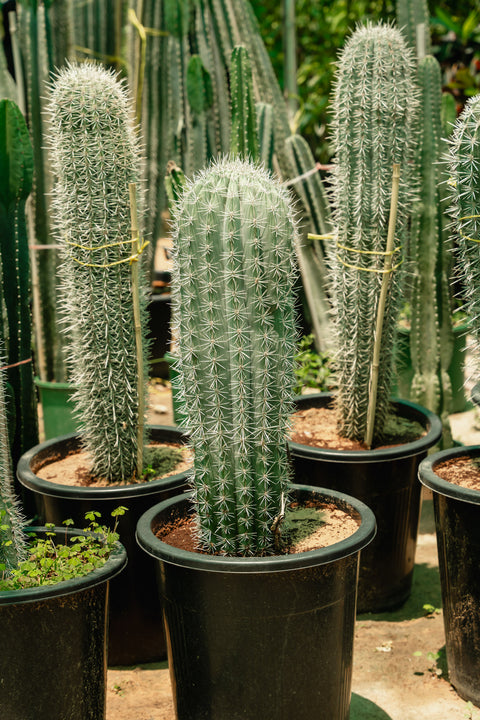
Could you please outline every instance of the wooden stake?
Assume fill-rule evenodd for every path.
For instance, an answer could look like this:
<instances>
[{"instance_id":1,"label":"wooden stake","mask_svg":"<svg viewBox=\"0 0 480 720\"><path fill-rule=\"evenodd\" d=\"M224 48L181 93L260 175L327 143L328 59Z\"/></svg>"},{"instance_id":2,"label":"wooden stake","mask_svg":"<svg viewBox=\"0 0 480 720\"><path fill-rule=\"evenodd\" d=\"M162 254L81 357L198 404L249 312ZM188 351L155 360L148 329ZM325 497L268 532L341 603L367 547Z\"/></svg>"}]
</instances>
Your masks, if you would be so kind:
<instances>
[{"instance_id":1,"label":"wooden stake","mask_svg":"<svg viewBox=\"0 0 480 720\"><path fill-rule=\"evenodd\" d=\"M140 308L139 267L139 261L137 257L131 264L132 272L132 287L133 305L137 358L137 377L138 411L137 450L137 477L141 478L143 472L144 440L144 424L145 402L144 373L143 350ZM139 235L137 210L136 183L129 183L131 223L132 250L132 255L141 252L141 243Z\"/></svg>"},{"instance_id":2,"label":"wooden stake","mask_svg":"<svg viewBox=\"0 0 480 720\"><path fill-rule=\"evenodd\" d=\"M367 422L364 442L367 448L371 448L373 437L376 409L379 366L381 343L386 301L392 272L393 252L395 245L395 229L397 216L400 170L399 164L394 164L392 176L392 190L386 252L383 275L377 311L375 337L374 348L371 371L369 397L367 416Z\"/></svg>"}]
</instances>

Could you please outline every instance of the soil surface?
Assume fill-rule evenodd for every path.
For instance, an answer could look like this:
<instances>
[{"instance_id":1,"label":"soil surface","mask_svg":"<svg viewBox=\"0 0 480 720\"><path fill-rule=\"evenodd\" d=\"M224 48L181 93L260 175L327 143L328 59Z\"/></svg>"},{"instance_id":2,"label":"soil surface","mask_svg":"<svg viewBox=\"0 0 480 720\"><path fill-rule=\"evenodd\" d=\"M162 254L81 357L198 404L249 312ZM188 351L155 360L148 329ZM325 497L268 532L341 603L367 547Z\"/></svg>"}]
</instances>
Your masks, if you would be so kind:
<instances>
[{"instance_id":1,"label":"soil surface","mask_svg":"<svg viewBox=\"0 0 480 720\"><path fill-rule=\"evenodd\" d=\"M450 459L435 466L435 473L443 479L454 484L470 489L480 491L480 457L472 458L465 456Z\"/></svg>"},{"instance_id":2,"label":"soil surface","mask_svg":"<svg viewBox=\"0 0 480 720\"><path fill-rule=\"evenodd\" d=\"M373 615L359 615L356 624L351 709L350 720L480 720L480 709L471 707L459 697L449 683L445 657L445 645L432 500L425 492L416 556L412 593L405 605L397 611ZM131 668L109 668L107 690L107 720L175 720L168 667L166 662ZM473 411L451 416L454 437L468 444L480 444L480 430L474 425L477 421ZM151 422L171 423L169 392L159 390L156 398L158 410L153 411Z\"/></svg>"}]
</instances>

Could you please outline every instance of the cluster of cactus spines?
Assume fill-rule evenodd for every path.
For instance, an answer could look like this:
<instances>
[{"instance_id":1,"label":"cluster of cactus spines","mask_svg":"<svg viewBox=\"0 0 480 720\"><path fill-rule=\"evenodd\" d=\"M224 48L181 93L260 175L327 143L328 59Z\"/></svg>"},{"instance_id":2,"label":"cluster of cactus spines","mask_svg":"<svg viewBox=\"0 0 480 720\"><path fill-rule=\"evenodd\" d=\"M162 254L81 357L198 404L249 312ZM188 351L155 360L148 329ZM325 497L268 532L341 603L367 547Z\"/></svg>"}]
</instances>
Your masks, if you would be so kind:
<instances>
[{"instance_id":1,"label":"cluster of cactus spines","mask_svg":"<svg viewBox=\"0 0 480 720\"><path fill-rule=\"evenodd\" d=\"M28 110L28 122L33 145L35 170L32 208L35 243L46 248L34 252L36 284L39 293L35 295L37 350L37 366L41 379L51 381L64 381L66 372L62 349L62 343L58 328L57 293L57 278L58 252L52 247L54 243L51 222L50 194L53 184L50 161L46 147L46 128L47 120L44 113L45 98L51 75L55 68L61 68L69 58L62 55L71 50L71 27L68 27L69 15L64 0L50 4L31 0L20 0L18 7L20 46L24 70L25 92ZM61 35L58 30L57 19L62 30Z\"/></svg>"},{"instance_id":2,"label":"cluster of cactus spines","mask_svg":"<svg viewBox=\"0 0 480 720\"><path fill-rule=\"evenodd\" d=\"M426 55L431 54L430 15L427 0L396 0L396 11L397 25L406 39L408 45L420 59Z\"/></svg>"},{"instance_id":3,"label":"cluster of cactus spines","mask_svg":"<svg viewBox=\"0 0 480 720\"><path fill-rule=\"evenodd\" d=\"M8 426L8 411L5 394L6 380L4 371L0 369L0 575L2 570L7 572L17 567L18 563L25 559L27 546L26 537L23 531L25 523L19 501L15 495L12 462L10 454ZM4 367L5 359L3 351L0 355L0 366Z\"/></svg>"},{"instance_id":4,"label":"cluster of cactus spines","mask_svg":"<svg viewBox=\"0 0 480 720\"><path fill-rule=\"evenodd\" d=\"M253 93L253 85L251 67L248 52L244 46L237 46L232 50L230 70L230 92L232 107L232 122L230 151L231 155L256 162L259 156L256 108Z\"/></svg>"},{"instance_id":5,"label":"cluster of cactus spines","mask_svg":"<svg viewBox=\"0 0 480 720\"><path fill-rule=\"evenodd\" d=\"M110 482L129 481L135 476L139 411L137 358L133 314L130 258L136 253L131 241L131 219L128 183L138 182L140 170L139 146L127 91L113 73L91 63L68 66L59 73L52 89L49 105L51 120L51 152L57 180L53 196L54 218L63 261L61 268L64 312L69 338L68 359L73 384L78 388L74 396L77 415L81 422L83 444L92 457L92 472ZM143 287L142 302L144 306L146 291Z\"/></svg>"},{"instance_id":6,"label":"cluster of cactus spines","mask_svg":"<svg viewBox=\"0 0 480 720\"><path fill-rule=\"evenodd\" d=\"M189 182L174 214L174 248L173 297L179 353L180 396L182 400L185 425L194 449L194 471L193 482L198 513L200 546L208 551L231 555L261 554L272 549L274 544L272 525L281 510L289 479L285 435L292 406L294 356L296 344L294 297L295 266L293 245L295 226L289 194L264 169L240 159L227 158L199 173L193 182Z\"/></svg>"},{"instance_id":7,"label":"cluster of cactus spines","mask_svg":"<svg viewBox=\"0 0 480 720\"><path fill-rule=\"evenodd\" d=\"M15 464L23 453L38 442L37 408L33 376L32 349L32 328L30 308L31 290L27 225L25 211L26 203L32 188L33 176L33 153L28 131L22 113L12 100L0 100L0 274L1 281L0 302L0 336L6 349L9 368L5 373L13 395L9 403L12 459Z\"/></svg>"},{"instance_id":8,"label":"cluster of cactus spines","mask_svg":"<svg viewBox=\"0 0 480 720\"><path fill-rule=\"evenodd\" d=\"M476 379L480 378L480 206L480 174L478 170L480 163L480 95L468 99L463 111L457 120L454 130L449 140L449 158L450 176L449 185L451 189L452 211L459 256L458 268L467 311L469 316L470 328L474 343L474 354Z\"/></svg>"},{"instance_id":9,"label":"cluster of cactus spines","mask_svg":"<svg viewBox=\"0 0 480 720\"><path fill-rule=\"evenodd\" d=\"M445 150L441 117L441 69L434 56L427 56L418 62L418 80L420 91L420 116L419 151L415 162L419 179L419 202L413 206L410 237L411 279L412 284L410 348L414 374L411 387L410 398L441 416L444 426L443 444L448 447L451 443L451 433L448 419L451 402L451 383L448 372L453 350L452 309L448 275L450 260L447 246L448 238L446 223L444 188L446 179L441 161Z\"/></svg>"},{"instance_id":10,"label":"cluster of cactus spines","mask_svg":"<svg viewBox=\"0 0 480 720\"><path fill-rule=\"evenodd\" d=\"M390 275L389 293L384 318L379 368L374 440L381 435L389 408L394 336L401 297L400 266L405 250L405 226L414 193L411 165L415 146L414 125L417 100L413 57L399 31L389 24L358 26L347 41L339 59L333 103L333 141L335 161L332 177L333 218L336 231L335 252L331 255L338 390L337 394L340 430L344 436L362 441L365 435L378 300L382 283L390 211L393 164L400 164L400 182L395 251L393 257L393 271Z\"/></svg>"}]
</instances>

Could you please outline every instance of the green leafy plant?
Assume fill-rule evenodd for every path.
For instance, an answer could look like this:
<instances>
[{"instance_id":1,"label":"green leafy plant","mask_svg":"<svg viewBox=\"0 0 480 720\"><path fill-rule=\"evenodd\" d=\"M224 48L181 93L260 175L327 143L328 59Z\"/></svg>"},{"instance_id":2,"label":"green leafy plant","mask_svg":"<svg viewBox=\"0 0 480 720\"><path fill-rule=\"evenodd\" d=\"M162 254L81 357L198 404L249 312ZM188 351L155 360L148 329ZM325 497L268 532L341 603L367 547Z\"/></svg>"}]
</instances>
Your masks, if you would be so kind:
<instances>
[{"instance_id":1,"label":"green leafy plant","mask_svg":"<svg viewBox=\"0 0 480 720\"><path fill-rule=\"evenodd\" d=\"M57 180L54 190L53 203L58 240L61 247L62 302L68 342L68 360L73 384L77 387L74 397L76 412L80 421L82 442L92 458L92 474L109 482L129 481L140 476L142 469L141 455L145 443L143 399L146 387L145 326L146 281L140 249L133 235L134 219L132 213L130 186L138 181L140 174L140 154L138 141L131 117L130 99L124 86L111 72L89 63L73 65L59 72L52 89L49 107L51 119L51 153ZM140 288L134 288L134 272ZM139 306L138 316L135 312L136 299Z\"/></svg>"},{"instance_id":2,"label":"green leafy plant","mask_svg":"<svg viewBox=\"0 0 480 720\"><path fill-rule=\"evenodd\" d=\"M332 190L335 250L331 255L332 293L334 308L336 381L340 431L344 436L364 442L367 447L380 438L390 409L390 388L392 373L394 336L402 299L401 272L406 243L406 227L412 195L411 164L415 147L415 113L417 105L412 54L398 30L387 24L358 26L340 54L333 102L335 159ZM398 165L398 204L393 203L393 167ZM376 412L372 424L372 408Z\"/></svg>"},{"instance_id":3,"label":"green leafy plant","mask_svg":"<svg viewBox=\"0 0 480 720\"><path fill-rule=\"evenodd\" d=\"M162 477L171 472L182 459L183 455L179 448L164 446L146 448L145 455L145 466L142 478L145 481L158 477Z\"/></svg>"},{"instance_id":4,"label":"green leafy plant","mask_svg":"<svg viewBox=\"0 0 480 720\"><path fill-rule=\"evenodd\" d=\"M330 358L328 354L323 352L316 352L314 348L314 337L311 333L310 335L302 337L298 345L297 352L295 358L297 365L295 369L296 383L294 390L297 394L301 392L303 388L314 388L324 391L330 390L333 383L332 370Z\"/></svg>"},{"instance_id":5,"label":"green leafy plant","mask_svg":"<svg viewBox=\"0 0 480 720\"><path fill-rule=\"evenodd\" d=\"M287 424L292 408L294 359L296 338L294 296L295 271L293 245L296 230L290 196L266 171L244 161L226 158L202 172L188 184L175 210L173 295L178 351L179 392L185 424L194 452L193 481L200 547L209 552L233 555L258 555L271 551L275 544L274 524L283 513L289 478L286 439Z\"/></svg>"},{"instance_id":6,"label":"green leafy plant","mask_svg":"<svg viewBox=\"0 0 480 720\"><path fill-rule=\"evenodd\" d=\"M117 531L118 517L124 514L127 508L120 506L110 513L115 520L113 530L99 523L100 513L96 511L87 512L85 517L89 522L82 534L69 538L58 532L53 523L46 523L45 538L39 538L25 527L25 534L28 540L26 559L18 563L17 567L7 572L6 568L0 565L0 591L18 590L26 588L50 585L86 575L104 564L119 538ZM67 527L73 525L73 520L66 520L63 524Z\"/></svg>"}]
</instances>

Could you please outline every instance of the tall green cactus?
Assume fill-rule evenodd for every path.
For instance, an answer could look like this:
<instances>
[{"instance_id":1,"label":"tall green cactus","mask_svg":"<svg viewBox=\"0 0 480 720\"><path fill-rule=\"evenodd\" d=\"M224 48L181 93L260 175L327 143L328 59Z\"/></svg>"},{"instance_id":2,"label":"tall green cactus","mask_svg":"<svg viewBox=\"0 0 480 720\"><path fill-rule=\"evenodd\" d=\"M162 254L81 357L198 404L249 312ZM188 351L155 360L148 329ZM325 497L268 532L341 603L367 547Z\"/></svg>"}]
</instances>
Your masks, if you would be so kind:
<instances>
[{"instance_id":1,"label":"tall green cactus","mask_svg":"<svg viewBox=\"0 0 480 720\"><path fill-rule=\"evenodd\" d=\"M82 423L82 439L93 460L92 472L110 482L131 480L136 474L137 433L143 418L139 417L138 374L133 314L130 258L135 254L132 244L129 193L129 183L138 181L140 169L139 146L132 120L128 94L112 73L90 63L73 65L57 74L49 105L52 127L51 146L54 169L58 179L54 190L53 207L63 262L61 269L63 300L70 339L68 358L73 382L78 388L74 396L78 416Z\"/></svg>"},{"instance_id":2,"label":"tall green cactus","mask_svg":"<svg viewBox=\"0 0 480 720\"><path fill-rule=\"evenodd\" d=\"M458 268L467 311L470 318L470 329L474 342L474 354L476 379L480 379L480 174L478 170L480 159L480 94L468 99L463 111L457 120L454 130L450 138L449 161L451 177L449 183L451 189L455 235L457 240L459 257Z\"/></svg>"},{"instance_id":3,"label":"tall green cactus","mask_svg":"<svg viewBox=\"0 0 480 720\"><path fill-rule=\"evenodd\" d=\"M452 311L449 284L449 270L451 261L449 255L445 191L446 179L441 163L446 148L443 140L441 74L440 66L434 57L426 56L418 63L418 78L420 90L420 144L416 163L420 188L419 203L413 206L410 239L410 248L412 279L410 350L414 372L410 396L414 400L441 416L444 426L443 442L445 446L451 445L451 433L448 419L451 402L451 384L448 371L453 351Z\"/></svg>"},{"instance_id":4,"label":"tall green cactus","mask_svg":"<svg viewBox=\"0 0 480 720\"><path fill-rule=\"evenodd\" d=\"M390 280L388 300L385 311L378 372L378 390L374 431L374 438L380 438L389 408L394 335L401 296L400 267L405 248L405 226L412 197L411 164L414 147L414 111L417 105L412 55L399 32L390 25L367 25L358 27L347 41L339 61L333 104L334 113L333 134L335 161L332 181L336 247L331 259L338 376L338 399L340 430L344 436L364 441L374 347L376 317L383 276L390 209L393 164L400 164L400 183L396 243Z\"/></svg>"},{"instance_id":5,"label":"tall green cactus","mask_svg":"<svg viewBox=\"0 0 480 720\"><path fill-rule=\"evenodd\" d=\"M62 67L70 57L63 55L72 51L71 30L69 8L70 0L56 0L55 4L36 0L20 0L18 7L20 44L25 86L22 90L26 98L28 123L34 151L34 188L32 200L33 232L32 244L42 248L32 252L32 270L34 277L34 304L37 347L36 359L38 372L41 378L48 381L64 381L66 377L62 340L60 335L57 305L57 276L58 254L54 246L53 232L51 226L51 213L50 200L53 181L46 142L45 98L53 69Z\"/></svg>"},{"instance_id":6,"label":"tall green cactus","mask_svg":"<svg viewBox=\"0 0 480 720\"><path fill-rule=\"evenodd\" d=\"M290 199L286 191L264 170L239 159L224 159L200 174L188 185L175 211L174 303L179 351L180 388L187 428L194 448L194 488L200 524L200 543L206 550L226 554L262 554L273 547L272 523L279 514L288 482L288 468L285 434L291 406L296 335L293 286L295 277L293 243L295 227Z\"/></svg>"},{"instance_id":7,"label":"tall green cactus","mask_svg":"<svg viewBox=\"0 0 480 720\"><path fill-rule=\"evenodd\" d=\"M258 141L258 134L256 110L253 94L253 86L250 62L248 52L244 46L237 46L232 50L230 73L230 91L232 107L232 124L230 150L231 154L245 159L250 158L253 162L257 161L259 156Z\"/></svg>"},{"instance_id":8,"label":"tall green cactus","mask_svg":"<svg viewBox=\"0 0 480 720\"><path fill-rule=\"evenodd\" d=\"M30 273L28 239L25 206L32 188L33 168L33 154L28 132L22 113L13 101L5 99L0 101L0 271L1 282L0 303L0 336L5 346L9 368L6 372L7 381L12 389L12 401L9 408L12 446L12 458L15 465L23 453L38 442L37 408L33 378L32 347L32 330L30 308Z\"/></svg>"},{"instance_id":9,"label":"tall green cactus","mask_svg":"<svg viewBox=\"0 0 480 720\"><path fill-rule=\"evenodd\" d=\"M420 59L427 55L431 54L430 17L427 0L396 0L396 10L397 24L406 39L409 46Z\"/></svg>"},{"instance_id":10,"label":"tall green cactus","mask_svg":"<svg viewBox=\"0 0 480 720\"><path fill-rule=\"evenodd\" d=\"M27 545L23 529L25 523L19 503L14 492L14 483L9 444L8 425L8 412L5 394L5 373L0 368L0 573L13 569L25 558ZM2 351L0 358L0 365L4 366L5 358Z\"/></svg>"}]
</instances>

